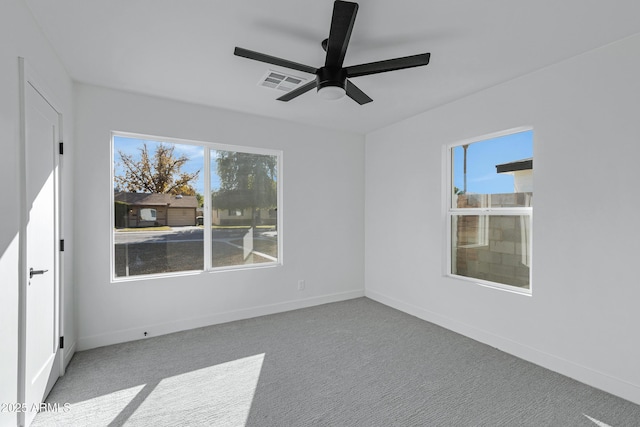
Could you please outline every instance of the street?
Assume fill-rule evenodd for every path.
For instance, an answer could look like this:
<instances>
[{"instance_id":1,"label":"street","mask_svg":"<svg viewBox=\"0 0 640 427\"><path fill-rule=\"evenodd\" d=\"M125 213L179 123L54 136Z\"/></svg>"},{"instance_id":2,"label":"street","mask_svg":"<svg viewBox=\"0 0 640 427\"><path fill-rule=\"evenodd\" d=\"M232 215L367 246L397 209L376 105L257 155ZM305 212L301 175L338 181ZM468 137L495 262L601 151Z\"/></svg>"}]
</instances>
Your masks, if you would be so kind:
<instances>
[{"instance_id":1,"label":"street","mask_svg":"<svg viewBox=\"0 0 640 427\"><path fill-rule=\"evenodd\" d=\"M188 241L203 241L204 229L200 226L185 226L183 227L175 227L171 230L163 231L133 231L120 231L116 230L114 233L114 244L149 243L183 242ZM231 239L243 238L249 229L243 228L229 228L227 229L213 229L212 234L213 240L227 241ZM255 237L273 238L277 239L277 232L269 229L260 229L255 233Z\"/></svg>"}]
</instances>

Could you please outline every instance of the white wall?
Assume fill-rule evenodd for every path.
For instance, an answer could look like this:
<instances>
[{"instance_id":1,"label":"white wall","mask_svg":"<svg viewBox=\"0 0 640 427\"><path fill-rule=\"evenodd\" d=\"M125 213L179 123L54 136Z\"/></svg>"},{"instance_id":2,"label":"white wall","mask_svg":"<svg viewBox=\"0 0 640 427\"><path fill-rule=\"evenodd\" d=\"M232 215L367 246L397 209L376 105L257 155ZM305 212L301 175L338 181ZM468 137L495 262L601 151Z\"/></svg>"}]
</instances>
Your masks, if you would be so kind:
<instances>
[{"instance_id":1,"label":"white wall","mask_svg":"<svg viewBox=\"0 0 640 427\"><path fill-rule=\"evenodd\" d=\"M640 344L638 328L640 324L638 264L640 253L640 228L637 224L640 145L638 126L640 114L640 36L634 36L563 62L369 134L366 138L366 249L365 274L365 295L640 404ZM445 223L443 211L443 145L523 125L534 126L535 194L533 242L533 296L529 297L483 287L443 276L445 253ZM410 222L402 212L421 212Z\"/></svg>"},{"instance_id":2,"label":"white wall","mask_svg":"<svg viewBox=\"0 0 640 427\"><path fill-rule=\"evenodd\" d=\"M76 221L77 295L79 343L81 349L141 338L146 330L151 336L179 330L364 295L364 137L252 116L244 114L79 84L76 88L77 118L76 183L77 207L93 206L91 219ZM110 134L111 130L283 150L283 205L284 225L281 238L284 251L284 265L279 267L199 274L179 277L111 283L109 259L111 226L109 221L111 184ZM298 279L306 279L306 291L297 291Z\"/></svg>"},{"instance_id":3,"label":"white wall","mask_svg":"<svg viewBox=\"0 0 640 427\"><path fill-rule=\"evenodd\" d=\"M72 83L63 67L40 32L24 2L20 0L3 0L0 15L0 117L2 164L0 168L0 182L4 184L3 192L4 196L0 215L0 403L17 402L18 330L18 293L19 227L20 221L18 183L19 175L20 120L19 97L19 74L18 57L22 56L44 82L62 110L66 127L62 130L70 152L72 147L73 109ZM66 309L64 320L67 348L73 347L75 334L73 320L73 298L72 263L73 239L71 234L72 214L70 210L65 213L63 226L69 249L65 254L65 267L64 286ZM72 204L72 194L69 190L73 172L73 160L67 157L62 177L65 206ZM16 426L16 414L1 412L0 417L0 426Z\"/></svg>"}]
</instances>

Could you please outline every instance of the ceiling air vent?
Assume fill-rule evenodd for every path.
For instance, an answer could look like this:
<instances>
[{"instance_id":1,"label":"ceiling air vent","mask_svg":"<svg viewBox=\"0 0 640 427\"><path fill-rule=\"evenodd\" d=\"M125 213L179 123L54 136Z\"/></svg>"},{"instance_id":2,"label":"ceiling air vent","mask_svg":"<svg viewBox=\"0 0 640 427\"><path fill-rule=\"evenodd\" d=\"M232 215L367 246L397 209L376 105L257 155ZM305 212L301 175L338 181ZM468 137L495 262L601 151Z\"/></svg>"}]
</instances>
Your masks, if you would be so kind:
<instances>
[{"instance_id":1,"label":"ceiling air vent","mask_svg":"<svg viewBox=\"0 0 640 427\"><path fill-rule=\"evenodd\" d=\"M306 78L301 77L288 74L277 71L269 70L261 79L257 85L287 92L288 92L307 82Z\"/></svg>"}]
</instances>

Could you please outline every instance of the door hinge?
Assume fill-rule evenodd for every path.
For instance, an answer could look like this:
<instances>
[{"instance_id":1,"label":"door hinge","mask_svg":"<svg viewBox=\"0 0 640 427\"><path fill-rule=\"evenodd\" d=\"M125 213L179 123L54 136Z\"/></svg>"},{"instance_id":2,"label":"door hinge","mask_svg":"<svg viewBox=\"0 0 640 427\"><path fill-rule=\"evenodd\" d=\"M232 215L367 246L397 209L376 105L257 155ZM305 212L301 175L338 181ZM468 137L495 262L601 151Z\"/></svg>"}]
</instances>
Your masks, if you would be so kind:
<instances>
[{"instance_id":1,"label":"door hinge","mask_svg":"<svg viewBox=\"0 0 640 427\"><path fill-rule=\"evenodd\" d=\"M59 347L60 349L64 349L64 336L61 336L59 339Z\"/></svg>"},{"instance_id":2,"label":"door hinge","mask_svg":"<svg viewBox=\"0 0 640 427\"><path fill-rule=\"evenodd\" d=\"M64 239L61 239L60 242L60 251L64 251Z\"/></svg>"},{"instance_id":3,"label":"door hinge","mask_svg":"<svg viewBox=\"0 0 640 427\"><path fill-rule=\"evenodd\" d=\"M62 155L64 154L63 142L59 142L59 154Z\"/></svg>"}]
</instances>

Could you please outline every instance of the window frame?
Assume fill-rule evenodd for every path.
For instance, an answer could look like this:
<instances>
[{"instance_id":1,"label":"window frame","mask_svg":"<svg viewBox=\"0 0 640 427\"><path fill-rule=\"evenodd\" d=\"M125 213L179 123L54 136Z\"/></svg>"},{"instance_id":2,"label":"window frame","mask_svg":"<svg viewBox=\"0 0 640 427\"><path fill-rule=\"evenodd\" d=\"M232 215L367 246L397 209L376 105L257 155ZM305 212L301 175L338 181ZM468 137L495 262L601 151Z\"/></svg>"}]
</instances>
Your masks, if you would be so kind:
<instances>
[{"instance_id":1,"label":"window frame","mask_svg":"<svg viewBox=\"0 0 640 427\"><path fill-rule=\"evenodd\" d=\"M460 146L534 130L532 126L521 126L459 141L444 145L443 150L444 173L443 182L443 216L445 220L444 232L445 252L443 271L445 277L473 283L481 286L527 296L531 296L533 291L533 207L492 207L470 208L453 208L454 197L453 154L454 148ZM527 247L529 254L529 288L522 288L515 286L472 277L459 275L452 272L453 250L453 234L452 229L453 217L474 216L485 216L489 217L494 216L519 216L528 218L529 236ZM469 247L478 245L466 245Z\"/></svg>"},{"instance_id":2,"label":"window frame","mask_svg":"<svg viewBox=\"0 0 640 427\"><path fill-rule=\"evenodd\" d=\"M109 207L110 255L110 282L115 283L195 275L229 271L278 267L283 265L283 151L281 150L230 144L226 144L188 139L119 131L110 131L110 158ZM190 270L117 277L115 273L115 234L113 230L115 222L114 204L115 154L114 139L118 137L138 139L175 144L203 147L203 164L204 194L211 194L211 151L222 151L239 152L260 155L276 156L277 162L276 201L278 207L277 211L276 226L278 234L277 245L277 261L271 261L260 263L213 267L211 245L204 243L212 241L212 232L211 227L204 227L203 240L203 252L204 260L202 269ZM204 197L203 216L203 224L212 224L211 197Z\"/></svg>"}]
</instances>

